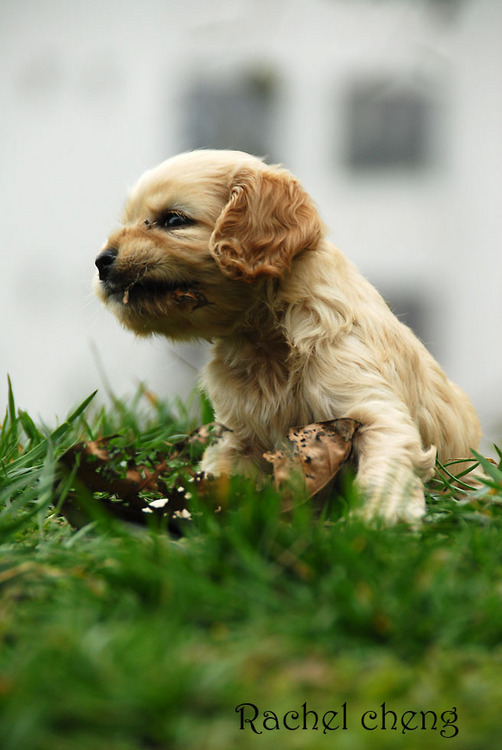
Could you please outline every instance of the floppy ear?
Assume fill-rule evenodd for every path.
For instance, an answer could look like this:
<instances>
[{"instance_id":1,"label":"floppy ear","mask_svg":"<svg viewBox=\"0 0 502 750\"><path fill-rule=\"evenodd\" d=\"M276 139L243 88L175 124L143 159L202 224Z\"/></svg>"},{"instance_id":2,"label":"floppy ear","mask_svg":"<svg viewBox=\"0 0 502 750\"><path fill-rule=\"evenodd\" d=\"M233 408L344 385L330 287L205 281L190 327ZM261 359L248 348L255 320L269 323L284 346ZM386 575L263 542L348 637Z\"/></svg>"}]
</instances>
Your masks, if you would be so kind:
<instances>
[{"instance_id":1,"label":"floppy ear","mask_svg":"<svg viewBox=\"0 0 502 750\"><path fill-rule=\"evenodd\" d=\"M218 220L210 240L210 250L224 273L231 277L251 282L260 277L279 277L290 268L293 257L301 250L314 248L319 244L323 231L322 223L308 195L293 176L285 170L269 167L262 170L242 170L236 175L229 200Z\"/></svg>"}]
</instances>

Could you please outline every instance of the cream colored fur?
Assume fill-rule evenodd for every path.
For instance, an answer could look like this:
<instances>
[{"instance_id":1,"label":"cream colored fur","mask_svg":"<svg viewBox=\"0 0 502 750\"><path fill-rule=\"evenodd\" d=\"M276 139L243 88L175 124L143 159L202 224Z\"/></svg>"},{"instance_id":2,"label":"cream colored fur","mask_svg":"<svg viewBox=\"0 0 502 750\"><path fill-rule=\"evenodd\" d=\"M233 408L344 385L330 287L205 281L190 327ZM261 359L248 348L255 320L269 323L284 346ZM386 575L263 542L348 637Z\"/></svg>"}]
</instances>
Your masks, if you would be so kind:
<instances>
[{"instance_id":1,"label":"cream colored fur","mask_svg":"<svg viewBox=\"0 0 502 750\"><path fill-rule=\"evenodd\" d=\"M365 499L364 517L382 517L386 522L417 521L425 510L423 482L433 476L436 451L441 459L468 457L480 440L480 425L469 399L445 374L414 334L395 317L376 290L326 237L326 230L309 196L291 173L238 151L197 151L177 156L144 175L128 199L121 229L112 234L103 250L112 248L116 257L96 283L97 292L125 325L140 334L160 333L174 339L204 338L213 341L212 357L201 379L215 407L216 419L231 429L222 442L206 451L202 469L215 474L230 472L258 473L266 468L262 453L278 448L291 426L348 416L362 423L355 445L357 483ZM173 297L173 289L179 285L202 294L207 303L200 306ZM167 210L180 211L187 219L186 225L170 228L163 225Z\"/></svg>"}]
</instances>

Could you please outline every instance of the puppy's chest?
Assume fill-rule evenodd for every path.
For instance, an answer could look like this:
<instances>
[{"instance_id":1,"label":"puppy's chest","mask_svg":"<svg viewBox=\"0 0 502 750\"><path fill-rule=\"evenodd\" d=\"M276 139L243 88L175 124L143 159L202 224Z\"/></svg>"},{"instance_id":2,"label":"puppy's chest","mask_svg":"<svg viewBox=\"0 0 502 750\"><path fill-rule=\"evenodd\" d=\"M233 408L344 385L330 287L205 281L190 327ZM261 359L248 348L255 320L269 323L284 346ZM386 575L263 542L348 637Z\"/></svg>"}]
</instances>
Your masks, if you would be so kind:
<instances>
[{"instance_id":1,"label":"puppy's chest","mask_svg":"<svg viewBox=\"0 0 502 750\"><path fill-rule=\"evenodd\" d=\"M203 378L203 382L215 407L217 419L232 429L242 433L254 434L269 445L275 443L279 437L285 436L289 427L298 424L305 424L311 421L312 408L302 380L288 367L287 353L279 350L270 356L236 357L230 361L216 357L207 366Z\"/></svg>"}]
</instances>

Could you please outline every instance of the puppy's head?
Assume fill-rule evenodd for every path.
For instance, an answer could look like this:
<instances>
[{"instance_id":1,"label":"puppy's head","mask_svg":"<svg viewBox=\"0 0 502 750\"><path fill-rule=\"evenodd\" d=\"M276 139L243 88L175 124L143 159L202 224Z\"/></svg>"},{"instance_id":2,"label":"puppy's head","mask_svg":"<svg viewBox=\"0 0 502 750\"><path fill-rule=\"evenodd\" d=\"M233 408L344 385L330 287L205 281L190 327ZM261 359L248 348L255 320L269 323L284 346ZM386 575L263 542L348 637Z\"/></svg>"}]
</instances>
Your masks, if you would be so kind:
<instances>
[{"instance_id":1,"label":"puppy's head","mask_svg":"<svg viewBox=\"0 0 502 750\"><path fill-rule=\"evenodd\" d=\"M300 252L316 249L324 228L309 197L290 173L280 168L268 166L258 159L241 152L207 150L182 154L145 173L131 192L125 208L121 228L112 233L96 260L98 271L95 283L96 293L115 313L122 323L139 334L159 333L178 339L227 335L239 327L239 323L260 296L267 281L273 278L279 279L289 272L294 259Z\"/></svg>"}]
</instances>

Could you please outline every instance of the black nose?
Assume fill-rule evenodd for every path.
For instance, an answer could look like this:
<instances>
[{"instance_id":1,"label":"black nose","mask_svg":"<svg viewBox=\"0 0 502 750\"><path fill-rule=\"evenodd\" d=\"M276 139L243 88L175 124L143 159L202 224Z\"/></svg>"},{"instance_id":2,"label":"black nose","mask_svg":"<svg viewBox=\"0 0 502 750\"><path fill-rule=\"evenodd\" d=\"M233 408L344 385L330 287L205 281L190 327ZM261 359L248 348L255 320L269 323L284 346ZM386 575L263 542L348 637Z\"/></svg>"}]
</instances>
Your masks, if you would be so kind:
<instances>
[{"instance_id":1,"label":"black nose","mask_svg":"<svg viewBox=\"0 0 502 750\"><path fill-rule=\"evenodd\" d=\"M105 280L108 276L110 270L118 254L118 250L113 247L108 247L98 255L95 261L95 265L97 266L100 280Z\"/></svg>"}]
</instances>

